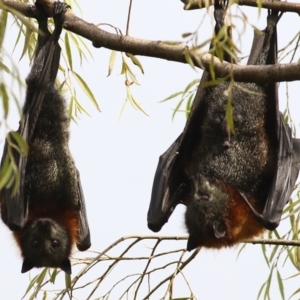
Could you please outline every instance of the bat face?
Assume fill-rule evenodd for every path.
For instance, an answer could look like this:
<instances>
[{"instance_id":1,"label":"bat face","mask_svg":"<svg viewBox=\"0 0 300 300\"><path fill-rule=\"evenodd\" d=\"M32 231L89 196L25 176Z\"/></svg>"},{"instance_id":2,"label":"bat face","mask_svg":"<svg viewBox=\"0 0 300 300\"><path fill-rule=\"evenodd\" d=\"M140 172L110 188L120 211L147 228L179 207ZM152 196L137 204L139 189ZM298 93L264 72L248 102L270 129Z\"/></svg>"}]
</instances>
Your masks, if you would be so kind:
<instances>
[{"instance_id":1,"label":"bat face","mask_svg":"<svg viewBox=\"0 0 300 300\"><path fill-rule=\"evenodd\" d=\"M278 108L277 84L273 83L260 85L253 83L233 83L225 82L203 89L202 84L210 80L210 75L204 71L189 118L182 134L160 158L154 181L148 216L148 227L158 232L170 216L178 203L187 205L186 223L189 234L188 250L201 246L217 248L228 246L261 233L266 228L272 230L278 226L283 209L291 194L300 168L299 140L292 139L290 127L284 123ZM260 34L255 34L248 62L255 65L273 64L277 63L277 48L276 25L280 17L277 12L272 12L267 19L268 27ZM215 37L224 24L224 10L216 0L215 7ZM229 125L231 119L234 125L234 132ZM224 60L230 61L225 55Z\"/></svg>"},{"instance_id":2,"label":"bat face","mask_svg":"<svg viewBox=\"0 0 300 300\"><path fill-rule=\"evenodd\" d=\"M68 147L69 135L69 121L64 100L55 87L55 80L58 70L61 51L58 42L62 29L63 17L69 5L62 2L53 2L53 16L55 28L52 34L48 31L48 19L42 8L37 2L36 5L40 13L39 28L44 34L38 36L38 44L32 69L26 80L27 90L22 120L18 132L29 145L29 151L27 156L21 156L15 149L11 149L15 161L18 166L20 178L20 186L17 192L13 192L10 186L0 192L1 216L4 223L11 229L24 257L22 273L26 272L34 267L59 267L67 273L72 273L69 258L72 248L75 243L80 251L87 250L91 244L85 204L79 173L76 168ZM8 143L5 144L1 166L7 158ZM11 141L16 141L10 132L9 137Z\"/></svg>"},{"instance_id":3,"label":"bat face","mask_svg":"<svg viewBox=\"0 0 300 300\"><path fill-rule=\"evenodd\" d=\"M263 232L264 228L256 219L240 194L235 188L230 185L218 180L209 179L199 173L190 178L193 183L193 196L188 204L185 216L185 220L189 235L187 250L189 251L199 246L203 246L209 248L220 248L226 246L231 246L235 244L240 240L252 237ZM252 200L252 204L257 210L261 209Z\"/></svg>"},{"instance_id":4,"label":"bat face","mask_svg":"<svg viewBox=\"0 0 300 300\"><path fill-rule=\"evenodd\" d=\"M59 267L67 273L71 274L71 266L68 257L70 254L71 247L69 234L61 225L51 219L39 219L34 221L31 225L27 225L22 231L21 236L21 247L23 251L24 260L22 269L22 273L29 271L32 267Z\"/></svg>"}]
</instances>

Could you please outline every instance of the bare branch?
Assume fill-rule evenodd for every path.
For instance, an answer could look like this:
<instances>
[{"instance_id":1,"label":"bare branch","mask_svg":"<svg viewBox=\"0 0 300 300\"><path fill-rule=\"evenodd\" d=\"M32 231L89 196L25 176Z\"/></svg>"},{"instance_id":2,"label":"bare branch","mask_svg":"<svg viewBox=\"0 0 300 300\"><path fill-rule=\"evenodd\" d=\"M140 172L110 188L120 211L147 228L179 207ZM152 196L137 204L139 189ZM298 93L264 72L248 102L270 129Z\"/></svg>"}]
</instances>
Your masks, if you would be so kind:
<instances>
[{"instance_id":1,"label":"bare branch","mask_svg":"<svg viewBox=\"0 0 300 300\"><path fill-rule=\"evenodd\" d=\"M73 14L69 12L65 15L64 28L81 36L93 42L94 47L103 47L118 51L127 52L132 54L153 57L183 63L187 63L184 54L186 50L186 45L170 45L161 41L153 41L119 35L107 32L98 28L93 24L87 22L77 17ZM262 66L244 66L232 65L229 63L220 61L219 59L214 57L214 67L217 77L222 78L226 78L229 76L238 82L250 82L261 83L300 80L300 66L298 63ZM199 49L189 49L190 56L195 66L209 70L212 59L211 55ZM22 12L26 16L35 18L38 12L29 5L13 0L3 0L2 3L12 9ZM47 3L52 1L46 0Z\"/></svg>"},{"instance_id":2,"label":"bare branch","mask_svg":"<svg viewBox=\"0 0 300 300\"><path fill-rule=\"evenodd\" d=\"M177 62L186 63L184 52L186 49L186 45L169 45L161 41L152 41L135 38L127 36L123 36L107 32L90 23L88 23L69 12L65 15L64 28L82 36L91 41L96 48L103 47L113 50L128 52L132 54L159 58ZM264 83L269 82L292 81L300 79L300 64L296 63L265 66L243 66L231 65L230 63L222 62L217 58L214 57L215 74L220 78L225 78L230 75L235 81L244 82L249 82ZM212 56L209 54L197 49L189 49L190 55L195 65L203 69L209 70ZM29 5L12 0L3 0L2 2L8 7L12 8L21 12L26 16L31 17L36 17L37 11L28 9Z\"/></svg>"},{"instance_id":3,"label":"bare branch","mask_svg":"<svg viewBox=\"0 0 300 300\"><path fill-rule=\"evenodd\" d=\"M278 1L268 0L260 0L259 3L260 3L262 8L272 9L284 12L291 12L300 13L300 5L299 3L295 3L282 1L282 2ZM185 4L183 9L188 10L199 9L210 6L214 4L214 0L180 0ZM256 0L237 0L236 3L237 4L241 6L245 5L246 6L254 7L258 7L258 1Z\"/></svg>"}]
</instances>

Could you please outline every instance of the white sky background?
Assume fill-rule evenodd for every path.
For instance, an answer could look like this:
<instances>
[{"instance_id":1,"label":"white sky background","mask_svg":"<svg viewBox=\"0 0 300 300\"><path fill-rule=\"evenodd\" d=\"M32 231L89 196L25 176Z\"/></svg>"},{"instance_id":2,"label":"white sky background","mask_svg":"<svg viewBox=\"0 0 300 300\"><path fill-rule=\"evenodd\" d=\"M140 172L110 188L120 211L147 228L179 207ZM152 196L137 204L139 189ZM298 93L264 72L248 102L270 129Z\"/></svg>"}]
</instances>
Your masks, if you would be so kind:
<instances>
[{"instance_id":1,"label":"white sky background","mask_svg":"<svg viewBox=\"0 0 300 300\"><path fill-rule=\"evenodd\" d=\"M144 67L145 75L136 70L137 77L141 86L131 88L136 98L150 115L148 118L128 105L121 119L119 115L126 93L123 76L119 75L121 68L120 60L117 60L113 74L107 78L108 65L110 50L93 48L91 42L86 41L95 58L83 62L82 67L78 65L75 69L86 81L95 95L102 111L98 113L87 99L82 99L81 104L87 109L91 116L81 115L76 124L72 121L70 148L80 173L87 206L88 216L92 238L92 250L101 251L122 236L137 234L142 235L153 234L147 227L147 212L150 199L153 179L159 157L182 131L185 123L184 114L177 114L174 121L171 120L172 110L177 104L177 100L162 104L158 102L173 93L184 89L191 80L201 77L202 72L192 70L191 66L145 57L138 57ZM268 274L268 268L262 256L260 246L248 245L237 259L238 249L234 248L217 251L202 249L198 256L185 270L185 274L190 283L191 287L198 299L252 299L256 299L258 291ZM204 11L184 11L182 3L178 0L160 0L142 1L134 0L130 28L130 36L153 40L181 40L181 34L194 31L202 19ZM0 254L2 261L0 271L0 291L1 299L20 299L29 284L29 275L20 273L22 262L17 248L8 229L1 223L0 228L1 243ZM128 1L121 0L107 1L80 1L83 14L81 18L92 23L109 23L120 28L125 33L128 5ZM298 15L289 13L283 16L278 25L279 48L285 45L296 33L299 27L300 19ZM183 216L185 209L179 206L158 235L186 235ZM297 81L289 86L290 106L295 124L299 128L299 85ZM252 23L263 30L266 23L266 10L259 19L256 10L243 8ZM240 47L245 54L249 53L253 35L252 31L249 27L242 39ZM213 23L208 19L199 32L199 40L205 40L211 36ZM10 124L13 129L17 129L19 117L16 108L12 104L10 114ZM11 53L9 42L14 42L16 37L13 26L9 26L6 38L7 52ZM25 57L18 65L24 79L29 71L28 61ZM178 284L175 290L175 297L189 296L187 290ZM285 108L285 84L280 85L281 108ZM19 60L22 46L21 43L13 55L14 62ZM291 281L287 281L287 295L298 288L297 284L288 289ZM2 129L0 140L0 150L2 154L4 134ZM273 294L279 296L276 287ZM292 275L296 271L292 270L288 275ZM175 243L174 248L179 246Z\"/></svg>"}]
</instances>

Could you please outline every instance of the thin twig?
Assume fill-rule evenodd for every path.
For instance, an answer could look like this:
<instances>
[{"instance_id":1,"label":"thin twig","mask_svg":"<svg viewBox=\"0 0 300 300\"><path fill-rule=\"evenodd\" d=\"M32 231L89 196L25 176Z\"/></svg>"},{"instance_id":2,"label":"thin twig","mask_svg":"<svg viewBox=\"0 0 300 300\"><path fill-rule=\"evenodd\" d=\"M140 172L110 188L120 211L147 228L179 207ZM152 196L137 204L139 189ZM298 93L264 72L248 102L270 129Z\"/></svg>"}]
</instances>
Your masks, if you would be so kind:
<instances>
[{"instance_id":1,"label":"thin twig","mask_svg":"<svg viewBox=\"0 0 300 300\"><path fill-rule=\"evenodd\" d=\"M126 29L126 34L128 37L129 33L130 17L131 17L132 1L134 0L130 0L128 12L127 22Z\"/></svg>"}]
</instances>

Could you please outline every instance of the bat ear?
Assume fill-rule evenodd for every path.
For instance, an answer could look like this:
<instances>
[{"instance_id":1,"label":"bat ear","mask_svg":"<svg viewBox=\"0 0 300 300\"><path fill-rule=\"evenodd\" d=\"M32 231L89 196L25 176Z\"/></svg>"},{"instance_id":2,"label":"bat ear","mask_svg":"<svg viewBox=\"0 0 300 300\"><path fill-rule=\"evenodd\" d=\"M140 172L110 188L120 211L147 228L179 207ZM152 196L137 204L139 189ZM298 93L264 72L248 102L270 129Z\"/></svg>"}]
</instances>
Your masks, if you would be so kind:
<instances>
[{"instance_id":1,"label":"bat ear","mask_svg":"<svg viewBox=\"0 0 300 300\"><path fill-rule=\"evenodd\" d=\"M218 239L224 237L226 233L226 227L224 223L216 222L214 222L213 226L215 237Z\"/></svg>"},{"instance_id":2,"label":"bat ear","mask_svg":"<svg viewBox=\"0 0 300 300\"><path fill-rule=\"evenodd\" d=\"M197 237L193 236L195 235L190 235L187 243L187 250L190 251L198 247L199 245Z\"/></svg>"},{"instance_id":3,"label":"bat ear","mask_svg":"<svg viewBox=\"0 0 300 300\"><path fill-rule=\"evenodd\" d=\"M21 272L22 273L28 272L30 270L35 266L29 261L25 258L23 261Z\"/></svg>"},{"instance_id":4,"label":"bat ear","mask_svg":"<svg viewBox=\"0 0 300 300\"><path fill-rule=\"evenodd\" d=\"M73 273L71 271L71 266L70 261L69 259L65 259L61 264L59 267L65 272L68 274L69 274Z\"/></svg>"}]
</instances>

